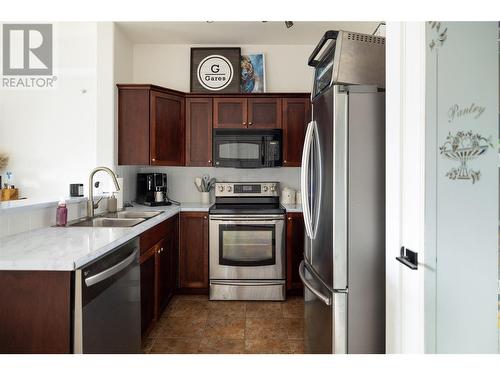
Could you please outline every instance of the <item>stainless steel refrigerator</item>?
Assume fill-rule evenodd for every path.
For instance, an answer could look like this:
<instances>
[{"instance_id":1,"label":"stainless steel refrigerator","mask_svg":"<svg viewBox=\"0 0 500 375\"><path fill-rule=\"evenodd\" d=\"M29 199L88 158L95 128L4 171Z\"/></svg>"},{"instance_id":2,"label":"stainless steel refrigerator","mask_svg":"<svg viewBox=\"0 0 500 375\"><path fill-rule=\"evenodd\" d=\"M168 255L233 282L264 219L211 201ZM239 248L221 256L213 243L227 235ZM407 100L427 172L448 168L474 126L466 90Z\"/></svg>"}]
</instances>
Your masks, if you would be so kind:
<instances>
[{"instance_id":1,"label":"stainless steel refrigerator","mask_svg":"<svg viewBox=\"0 0 500 375\"><path fill-rule=\"evenodd\" d=\"M373 86L339 84L334 72L336 48L334 38L332 44L318 61L314 60L316 49L309 62L315 67L315 77L312 98L312 121L308 124L302 158L301 183L305 231L305 254L299 270L304 285L305 333L305 352L310 353L385 353L385 93L380 88L380 81L364 79Z\"/></svg>"}]
</instances>

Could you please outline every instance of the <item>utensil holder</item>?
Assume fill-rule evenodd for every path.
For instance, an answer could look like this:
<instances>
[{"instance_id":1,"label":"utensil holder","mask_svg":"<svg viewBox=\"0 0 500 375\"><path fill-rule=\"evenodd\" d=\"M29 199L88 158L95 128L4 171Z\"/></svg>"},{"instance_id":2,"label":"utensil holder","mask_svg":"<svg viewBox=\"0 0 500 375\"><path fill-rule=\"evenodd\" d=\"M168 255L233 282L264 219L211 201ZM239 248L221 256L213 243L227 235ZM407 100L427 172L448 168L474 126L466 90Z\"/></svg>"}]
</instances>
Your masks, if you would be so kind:
<instances>
[{"instance_id":1,"label":"utensil holder","mask_svg":"<svg viewBox=\"0 0 500 375\"><path fill-rule=\"evenodd\" d=\"M4 201L15 200L19 199L19 190L16 188L12 189L8 189L4 188L6 189L1 189L0 197L0 201Z\"/></svg>"},{"instance_id":2,"label":"utensil holder","mask_svg":"<svg viewBox=\"0 0 500 375\"><path fill-rule=\"evenodd\" d=\"M209 204L210 202L210 192L201 192L201 203L204 204Z\"/></svg>"}]
</instances>

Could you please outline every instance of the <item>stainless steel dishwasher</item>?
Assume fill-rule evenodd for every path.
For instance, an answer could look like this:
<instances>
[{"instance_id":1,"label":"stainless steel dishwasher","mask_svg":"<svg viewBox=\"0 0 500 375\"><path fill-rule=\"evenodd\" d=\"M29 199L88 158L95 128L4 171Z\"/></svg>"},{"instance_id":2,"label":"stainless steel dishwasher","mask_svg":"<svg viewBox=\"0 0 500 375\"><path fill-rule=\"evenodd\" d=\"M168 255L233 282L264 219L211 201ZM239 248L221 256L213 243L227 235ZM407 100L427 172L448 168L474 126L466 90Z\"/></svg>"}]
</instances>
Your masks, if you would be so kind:
<instances>
[{"instance_id":1,"label":"stainless steel dishwasher","mask_svg":"<svg viewBox=\"0 0 500 375\"><path fill-rule=\"evenodd\" d=\"M119 247L113 251L77 270L75 274L74 337L74 353L140 353L141 343L140 278L139 255L139 239L135 238Z\"/></svg>"}]
</instances>

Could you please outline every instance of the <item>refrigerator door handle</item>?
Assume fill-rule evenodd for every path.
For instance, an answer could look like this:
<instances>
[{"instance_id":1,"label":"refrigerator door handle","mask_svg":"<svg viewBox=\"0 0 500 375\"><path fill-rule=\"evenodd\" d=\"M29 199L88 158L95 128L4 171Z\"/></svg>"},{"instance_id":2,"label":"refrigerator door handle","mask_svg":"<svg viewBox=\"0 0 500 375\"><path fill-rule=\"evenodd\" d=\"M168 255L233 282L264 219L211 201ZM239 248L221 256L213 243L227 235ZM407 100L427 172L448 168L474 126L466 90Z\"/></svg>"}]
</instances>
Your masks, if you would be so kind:
<instances>
[{"instance_id":1,"label":"refrigerator door handle","mask_svg":"<svg viewBox=\"0 0 500 375\"><path fill-rule=\"evenodd\" d=\"M314 121L311 121L308 125L305 137L302 156L301 169L301 189L303 196L303 210L304 222L307 236L311 239L313 239L313 236L311 220L311 214L309 204L309 188L308 184L309 170L310 155L312 140L314 125Z\"/></svg>"},{"instance_id":2,"label":"refrigerator door handle","mask_svg":"<svg viewBox=\"0 0 500 375\"><path fill-rule=\"evenodd\" d=\"M304 273L304 266L305 268L304 260L302 260L299 266L299 275L305 287L309 290L324 303L328 306L332 305L332 300L330 297L326 296L314 288L307 280Z\"/></svg>"}]
</instances>

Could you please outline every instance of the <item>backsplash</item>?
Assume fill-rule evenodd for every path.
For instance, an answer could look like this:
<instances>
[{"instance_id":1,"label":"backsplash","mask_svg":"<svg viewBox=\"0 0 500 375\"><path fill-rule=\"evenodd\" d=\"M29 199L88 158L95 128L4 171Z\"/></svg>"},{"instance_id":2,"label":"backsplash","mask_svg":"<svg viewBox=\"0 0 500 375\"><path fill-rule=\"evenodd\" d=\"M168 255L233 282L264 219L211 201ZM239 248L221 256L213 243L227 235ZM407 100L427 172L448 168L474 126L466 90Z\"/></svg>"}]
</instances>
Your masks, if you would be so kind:
<instances>
[{"instance_id":1,"label":"backsplash","mask_svg":"<svg viewBox=\"0 0 500 375\"><path fill-rule=\"evenodd\" d=\"M286 187L296 190L300 190L300 168L293 168L289 167L283 168L240 169L232 168L197 167L140 167L138 172L159 172L167 174L168 194L169 198L183 202L199 202L201 197L194 184L194 177L200 177L204 174L208 174L212 177L216 178L218 182L225 181L237 182L242 181L246 182L251 181L277 181L281 183L281 188Z\"/></svg>"},{"instance_id":2,"label":"backsplash","mask_svg":"<svg viewBox=\"0 0 500 375\"><path fill-rule=\"evenodd\" d=\"M139 167L137 166L118 166L116 170L118 176L123 178L123 202L131 202L135 199L136 195L136 177Z\"/></svg>"}]
</instances>

